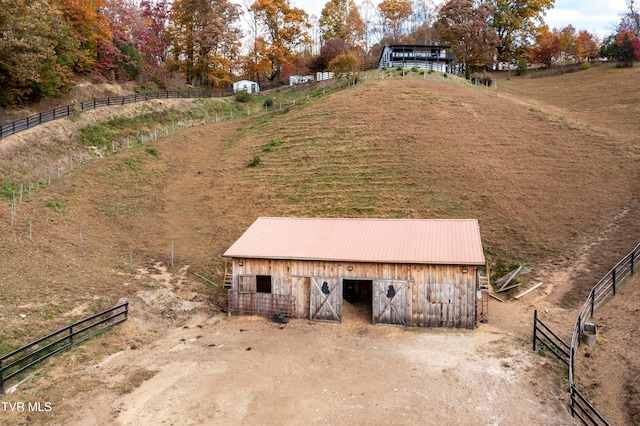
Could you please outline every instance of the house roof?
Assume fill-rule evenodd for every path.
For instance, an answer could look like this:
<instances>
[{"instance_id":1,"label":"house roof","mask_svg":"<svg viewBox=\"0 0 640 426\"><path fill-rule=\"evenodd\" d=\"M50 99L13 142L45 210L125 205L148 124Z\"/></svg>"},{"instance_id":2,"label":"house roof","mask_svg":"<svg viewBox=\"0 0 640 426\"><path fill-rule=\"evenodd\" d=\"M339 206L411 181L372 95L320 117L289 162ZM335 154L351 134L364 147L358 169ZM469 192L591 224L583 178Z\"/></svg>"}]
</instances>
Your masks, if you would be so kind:
<instances>
[{"instance_id":1,"label":"house roof","mask_svg":"<svg viewBox=\"0 0 640 426\"><path fill-rule=\"evenodd\" d=\"M234 85L248 83L255 84L257 85L258 83L254 81L248 80L240 80L233 83Z\"/></svg>"},{"instance_id":2,"label":"house roof","mask_svg":"<svg viewBox=\"0 0 640 426\"><path fill-rule=\"evenodd\" d=\"M441 44L443 45L435 44L426 45L420 44L389 44L391 45L386 45L383 47L397 48L401 48L403 47L412 49L415 48L449 48L452 46Z\"/></svg>"},{"instance_id":3,"label":"house roof","mask_svg":"<svg viewBox=\"0 0 640 426\"><path fill-rule=\"evenodd\" d=\"M256 220L234 244L224 253L224 257L237 258L258 258L393 263L428 263L439 264L484 265L485 261L478 223L476 219L356 219L334 218L277 218L261 217Z\"/></svg>"}]
</instances>

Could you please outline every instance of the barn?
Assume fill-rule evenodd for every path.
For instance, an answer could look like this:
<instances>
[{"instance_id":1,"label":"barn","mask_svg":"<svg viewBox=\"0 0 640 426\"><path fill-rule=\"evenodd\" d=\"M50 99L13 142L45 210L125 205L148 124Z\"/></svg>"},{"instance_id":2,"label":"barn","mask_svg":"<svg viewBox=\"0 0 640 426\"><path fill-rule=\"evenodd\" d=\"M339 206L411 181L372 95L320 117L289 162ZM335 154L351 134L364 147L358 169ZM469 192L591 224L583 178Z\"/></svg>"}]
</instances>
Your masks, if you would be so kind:
<instances>
[{"instance_id":1,"label":"barn","mask_svg":"<svg viewBox=\"0 0 640 426\"><path fill-rule=\"evenodd\" d=\"M342 322L344 303L361 303L370 309L372 323L416 327L450 327L475 328L477 319L476 309L479 269L486 265L478 223L475 219L274 218L262 217L257 219L223 255L231 264L230 288L228 296L229 312L264 315L278 314L315 321Z\"/></svg>"},{"instance_id":2,"label":"barn","mask_svg":"<svg viewBox=\"0 0 640 426\"><path fill-rule=\"evenodd\" d=\"M257 93L261 90L258 83L253 81L247 80L241 80L233 83L233 93L237 93L241 91L245 91L250 94Z\"/></svg>"},{"instance_id":3,"label":"barn","mask_svg":"<svg viewBox=\"0 0 640 426\"><path fill-rule=\"evenodd\" d=\"M450 72L451 65L455 64L456 59L455 54L450 53L450 47L443 45L425 45L404 44L384 45L379 61L379 68L393 68L397 67L408 68L422 68L440 72Z\"/></svg>"}]
</instances>

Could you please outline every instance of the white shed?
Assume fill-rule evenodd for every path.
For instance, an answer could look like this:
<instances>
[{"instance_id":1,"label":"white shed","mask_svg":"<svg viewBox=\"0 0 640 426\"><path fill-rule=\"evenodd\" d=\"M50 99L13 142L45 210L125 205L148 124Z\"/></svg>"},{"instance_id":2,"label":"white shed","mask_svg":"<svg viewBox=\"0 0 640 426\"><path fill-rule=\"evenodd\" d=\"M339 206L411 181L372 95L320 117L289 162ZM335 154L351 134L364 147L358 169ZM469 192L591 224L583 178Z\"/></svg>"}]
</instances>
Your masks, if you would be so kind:
<instances>
[{"instance_id":1,"label":"white shed","mask_svg":"<svg viewBox=\"0 0 640 426\"><path fill-rule=\"evenodd\" d=\"M240 91L245 91L250 94L254 93L258 93L260 91L259 84L253 81L247 80L241 80L233 83L233 89L234 93L238 93Z\"/></svg>"}]
</instances>

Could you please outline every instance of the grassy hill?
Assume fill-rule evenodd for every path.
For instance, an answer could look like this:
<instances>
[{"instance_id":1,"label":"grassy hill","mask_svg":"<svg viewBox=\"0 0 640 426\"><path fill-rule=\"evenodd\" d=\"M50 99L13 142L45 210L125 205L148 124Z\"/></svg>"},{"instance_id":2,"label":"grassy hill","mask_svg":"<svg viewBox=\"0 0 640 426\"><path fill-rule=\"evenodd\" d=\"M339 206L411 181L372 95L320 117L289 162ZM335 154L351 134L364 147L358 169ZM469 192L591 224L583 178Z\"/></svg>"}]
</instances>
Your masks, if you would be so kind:
<instances>
[{"instance_id":1,"label":"grassy hill","mask_svg":"<svg viewBox=\"0 0 640 426\"><path fill-rule=\"evenodd\" d=\"M298 93L298 104L277 112L179 130L154 142L91 161L26 197L11 227L10 202L4 197L0 211L0 302L1 306L0 353L83 315L111 305L150 284L137 268L160 261L168 265L171 243L175 252L174 269L186 268L219 281L224 270L221 255L257 216L324 216L417 218L450 217L478 217L487 254L494 260L527 262L541 269L560 266L589 246L588 270L573 280L563 303L568 306L581 304L588 288L637 242L639 236L632 216L638 205L639 130L633 119L638 113L638 70L616 70L605 66L569 75L544 79L498 79L498 90L470 87L450 78L422 78L420 74L362 82L348 89L307 100ZM3 176L16 175L10 164L28 164L33 155L30 146L38 146L38 159L50 148L52 161L62 155L58 144L41 147L45 133L21 133L19 145L1 163ZM192 290L216 299L218 289L202 284L193 275ZM56 134L70 147L77 143L65 124ZM293 99L291 94L273 93L274 99ZM247 166L258 155L259 165ZM133 252L133 269L128 254Z\"/></svg>"}]
</instances>

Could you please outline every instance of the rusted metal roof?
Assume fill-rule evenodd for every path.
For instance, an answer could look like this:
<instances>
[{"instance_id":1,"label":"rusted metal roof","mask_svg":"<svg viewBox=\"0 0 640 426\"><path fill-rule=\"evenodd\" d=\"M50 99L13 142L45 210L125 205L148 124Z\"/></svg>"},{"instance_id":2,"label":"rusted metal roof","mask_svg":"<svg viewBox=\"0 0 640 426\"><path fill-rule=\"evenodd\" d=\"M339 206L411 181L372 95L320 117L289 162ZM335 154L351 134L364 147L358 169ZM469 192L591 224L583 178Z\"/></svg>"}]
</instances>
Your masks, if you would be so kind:
<instances>
[{"instance_id":1,"label":"rusted metal roof","mask_svg":"<svg viewBox=\"0 0 640 426\"><path fill-rule=\"evenodd\" d=\"M469 265L484 265L485 261L477 219L372 219L338 218L279 218L261 217L256 220L234 244L223 254L227 258L256 258L289 259L390 263L423 263Z\"/></svg>"}]
</instances>

